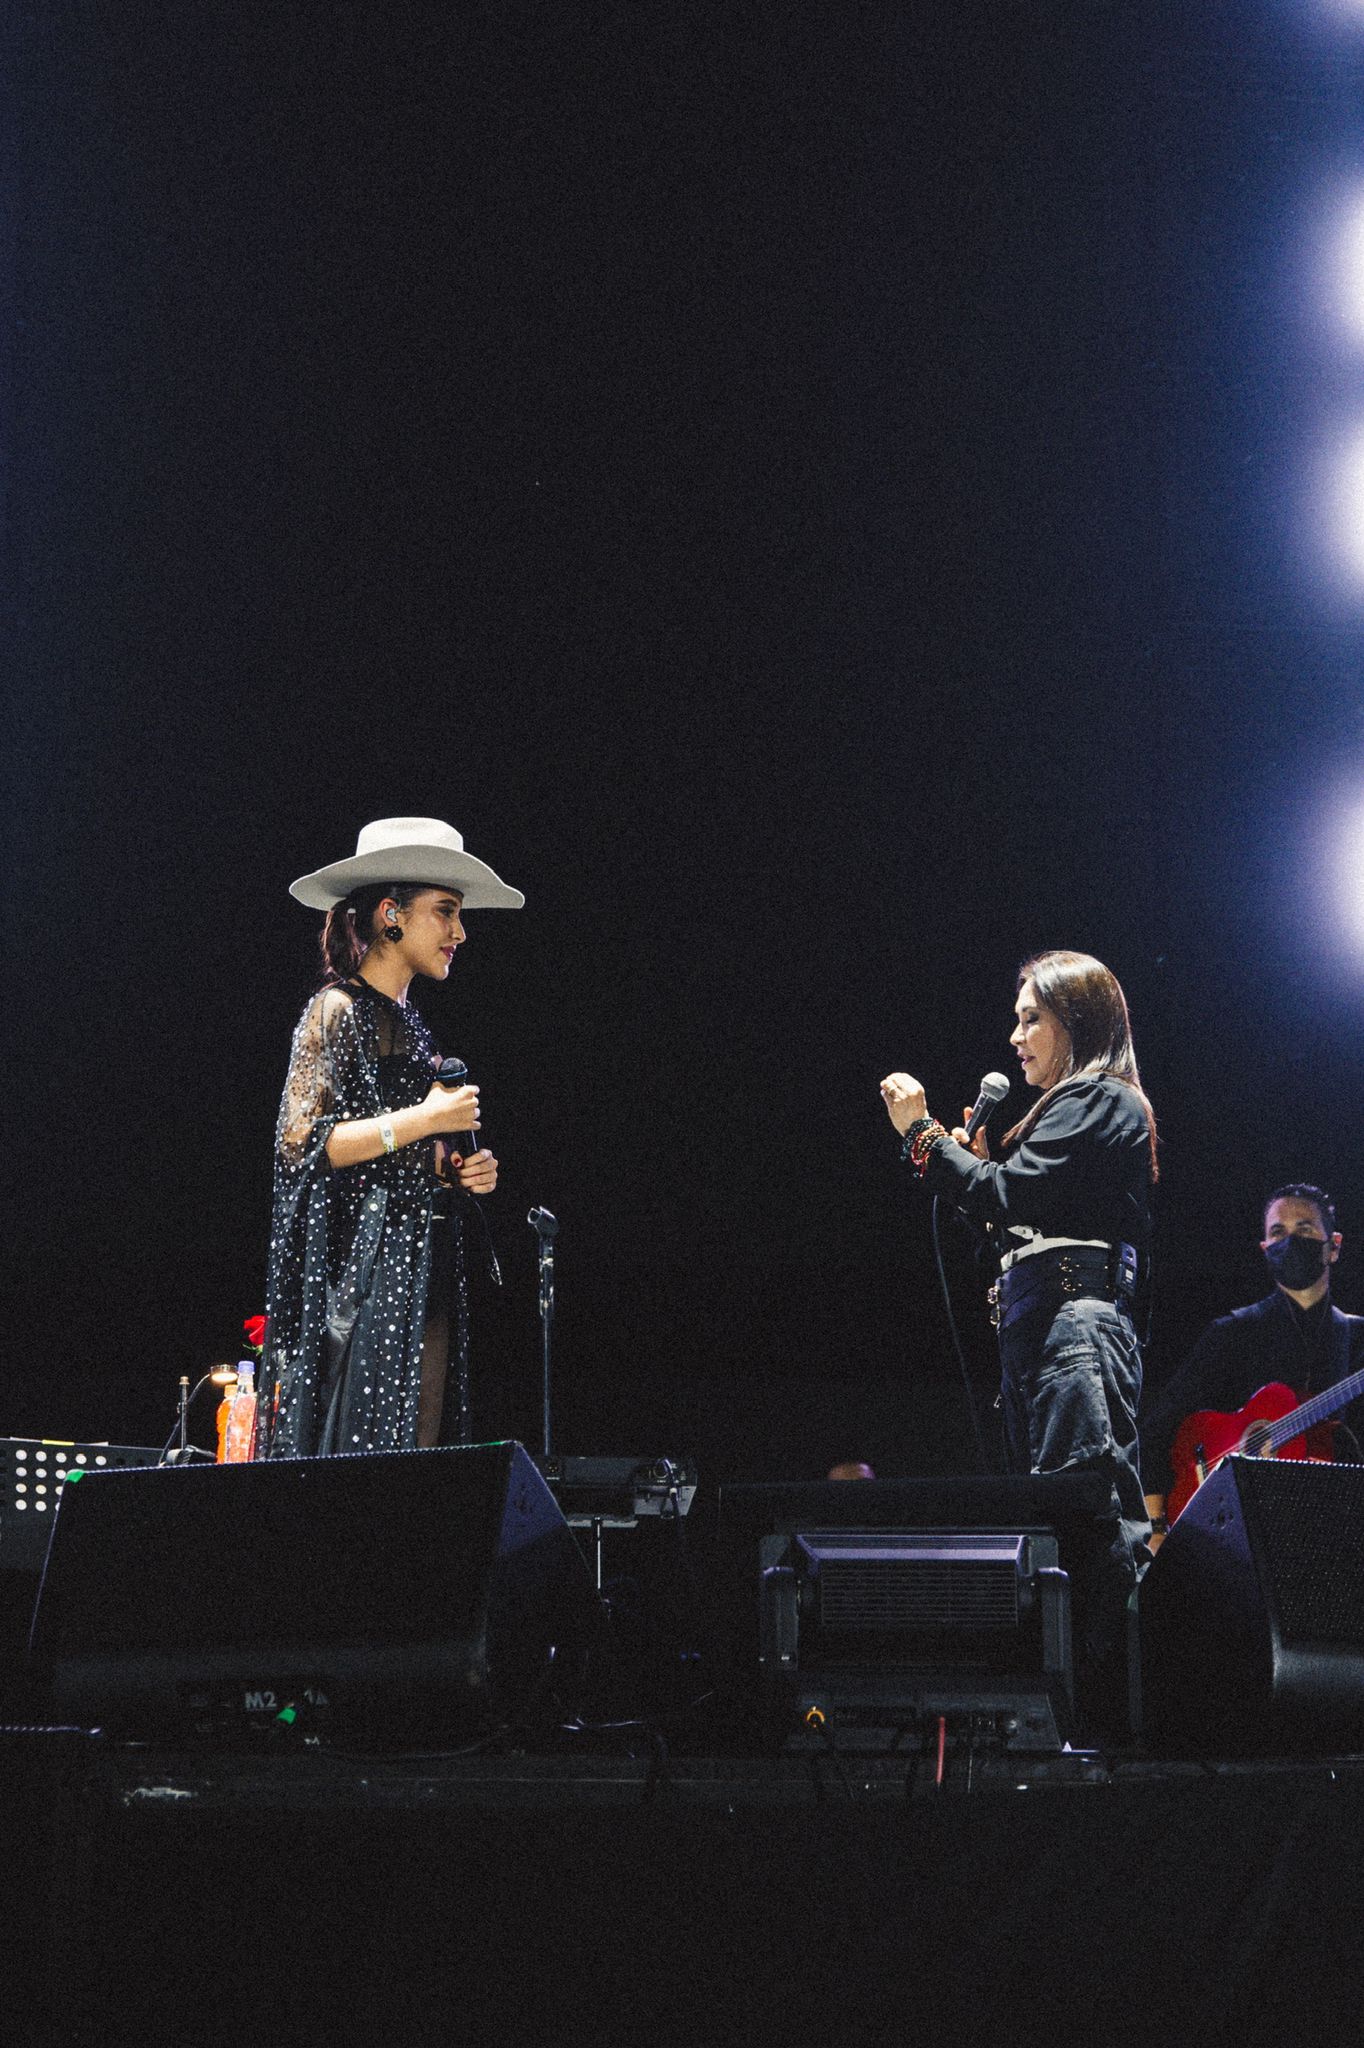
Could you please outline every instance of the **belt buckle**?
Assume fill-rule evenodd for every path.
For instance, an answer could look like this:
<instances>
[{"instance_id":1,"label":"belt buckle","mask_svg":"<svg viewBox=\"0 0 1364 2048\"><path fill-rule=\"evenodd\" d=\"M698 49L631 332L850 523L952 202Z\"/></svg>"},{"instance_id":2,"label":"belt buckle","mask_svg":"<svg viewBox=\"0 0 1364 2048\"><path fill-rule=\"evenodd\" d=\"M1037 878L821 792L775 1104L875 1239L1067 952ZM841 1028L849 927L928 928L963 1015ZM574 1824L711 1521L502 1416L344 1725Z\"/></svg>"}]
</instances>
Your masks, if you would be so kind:
<instances>
[{"instance_id":1,"label":"belt buckle","mask_svg":"<svg viewBox=\"0 0 1364 2048\"><path fill-rule=\"evenodd\" d=\"M987 1289L987 1300L989 1304L989 1320L991 1325L995 1330L999 1330L1001 1313L1000 1302L1000 1285L997 1281Z\"/></svg>"}]
</instances>

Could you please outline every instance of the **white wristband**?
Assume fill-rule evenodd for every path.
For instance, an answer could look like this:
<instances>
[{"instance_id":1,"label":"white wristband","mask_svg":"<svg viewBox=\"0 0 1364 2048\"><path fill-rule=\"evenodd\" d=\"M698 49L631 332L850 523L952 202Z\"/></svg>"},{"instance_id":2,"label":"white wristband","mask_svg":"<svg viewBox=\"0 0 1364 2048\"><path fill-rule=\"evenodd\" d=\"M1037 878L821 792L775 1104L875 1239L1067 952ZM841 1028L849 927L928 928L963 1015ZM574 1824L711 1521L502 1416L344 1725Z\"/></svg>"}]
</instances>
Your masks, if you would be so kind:
<instances>
[{"instance_id":1,"label":"white wristband","mask_svg":"<svg viewBox=\"0 0 1364 2048\"><path fill-rule=\"evenodd\" d=\"M382 1116L378 1121L378 1126L383 1146L384 1152L390 1154L397 1150L397 1140L393 1125L390 1119Z\"/></svg>"}]
</instances>

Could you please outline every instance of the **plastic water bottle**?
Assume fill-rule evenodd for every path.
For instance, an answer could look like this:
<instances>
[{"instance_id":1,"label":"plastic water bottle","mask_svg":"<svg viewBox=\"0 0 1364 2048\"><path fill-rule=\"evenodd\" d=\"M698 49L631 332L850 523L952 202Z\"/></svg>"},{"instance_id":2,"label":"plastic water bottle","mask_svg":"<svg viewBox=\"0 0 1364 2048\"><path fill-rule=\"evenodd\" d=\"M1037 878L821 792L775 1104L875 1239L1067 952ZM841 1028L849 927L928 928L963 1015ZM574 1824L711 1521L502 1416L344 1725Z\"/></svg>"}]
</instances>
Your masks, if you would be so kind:
<instances>
[{"instance_id":1,"label":"plastic water bottle","mask_svg":"<svg viewBox=\"0 0 1364 2048\"><path fill-rule=\"evenodd\" d=\"M254 1380L254 1363L250 1361L238 1362L236 1383L231 1395L223 1441L222 1462L250 1462L254 1449L257 1399Z\"/></svg>"},{"instance_id":2,"label":"plastic water bottle","mask_svg":"<svg viewBox=\"0 0 1364 2048\"><path fill-rule=\"evenodd\" d=\"M226 1453L226 1433L232 1405L236 1390L236 1378L227 1381L223 1386L216 1410L216 1461L220 1463L225 1461Z\"/></svg>"}]
</instances>

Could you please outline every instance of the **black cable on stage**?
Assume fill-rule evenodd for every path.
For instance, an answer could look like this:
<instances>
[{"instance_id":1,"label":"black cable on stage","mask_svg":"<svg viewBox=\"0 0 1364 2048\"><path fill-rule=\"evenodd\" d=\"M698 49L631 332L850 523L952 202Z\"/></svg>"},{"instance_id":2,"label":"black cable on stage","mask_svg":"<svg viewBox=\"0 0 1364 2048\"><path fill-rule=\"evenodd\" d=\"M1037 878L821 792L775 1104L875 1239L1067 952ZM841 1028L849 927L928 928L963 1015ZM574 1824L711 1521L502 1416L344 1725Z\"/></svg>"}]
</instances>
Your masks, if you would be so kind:
<instances>
[{"instance_id":1,"label":"black cable on stage","mask_svg":"<svg viewBox=\"0 0 1364 2048\"><path fill-rule=\"evenodd\" d=\"M942 1256L939 1222L939 1197L934 1195L931 1206L931 1237L942 1298L951 1339L962 1377L975 1441L977 1460L982 1474L990 1474L992 1466L986 1452L976 1399L959 1334ZM983 1129L993 1109L1009 1092L1009 1080L1003 1073L991 1072L983 1076L976 1101L968 1115L963 1136L968 1147L978 1131Z\"/></svg>"},{"instance_id":2,"label":"black cable on stage","mask_svg":"<svg viewBox=\"0 0 1364 2048\"><path fill-rule=\"evenodd\" d=\"M961 1373L975 1442L978 1465L982 1474L989 1474L994 1469L986 1453L977 1402L960 1338L946 1275L941 1246L939 1224L939 1196L933 1196L930 1217L932 1243L942 1299L952 1343Z\"/></svg>"}]
</instances>

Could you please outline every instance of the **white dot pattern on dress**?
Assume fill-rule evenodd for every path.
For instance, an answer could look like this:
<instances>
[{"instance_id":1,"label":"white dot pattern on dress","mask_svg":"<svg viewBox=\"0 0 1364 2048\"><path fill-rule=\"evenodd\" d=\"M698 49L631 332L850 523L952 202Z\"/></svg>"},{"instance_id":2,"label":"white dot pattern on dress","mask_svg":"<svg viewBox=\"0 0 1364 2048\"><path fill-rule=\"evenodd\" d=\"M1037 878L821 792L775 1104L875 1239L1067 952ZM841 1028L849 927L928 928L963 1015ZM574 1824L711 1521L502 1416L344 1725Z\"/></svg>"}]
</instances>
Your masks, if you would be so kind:
<instances>
[{"instance_id":1,"label":"white dot pattern on dress","mask_svg":"<svg viewBox=\"0 0 1364 2048\"><path fill-rule=\"evenodd\" d=\"M362 981L326 988L310 1001L296 1029L277 1128L275 1188L267 1295L268 1328L263 1383L274 1411L268 1446L271 1456L305 1456L337 1450L383 1451L412 1448L416 1441L422 1347L432 1283L434 1205L438 1191L431 1144L412 1144L355 1167L332 1169L325 1146L335 1123L375 1116L425 1099L437 1054L429 1029L414 1007L395 1003ZM461 1246L457 1242L449 1266L440 1261L440 1283L449 1275L452 1379L467 1386L467 1313ZM439 1229L459 1233L458 1213Z\"/></svg>"}]
</instances>

